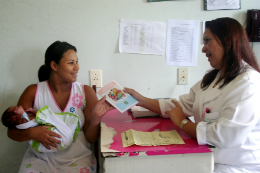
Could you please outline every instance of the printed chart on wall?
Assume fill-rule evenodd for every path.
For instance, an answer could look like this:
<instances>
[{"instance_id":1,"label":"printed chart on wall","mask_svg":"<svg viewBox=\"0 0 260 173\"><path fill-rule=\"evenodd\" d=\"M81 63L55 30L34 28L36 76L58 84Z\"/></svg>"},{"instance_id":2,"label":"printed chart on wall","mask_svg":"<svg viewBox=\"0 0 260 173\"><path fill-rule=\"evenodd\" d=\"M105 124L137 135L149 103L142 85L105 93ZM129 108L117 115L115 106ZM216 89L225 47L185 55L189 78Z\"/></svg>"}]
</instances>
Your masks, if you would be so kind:
<instances>
[{"instance_id":1,"label":"printed chart on wall","mask_svg":"<svg viewBox=\"0 0 260 173\"><path fill-rule=\"evenodd\" d=\"M197 61L199 34L200 21L190 20L168 20L167 33L166 57L166 65L187 66L197 66Z\"/></svg>"},{"instance_id":2,"label":"printed chart on wall","mask_svg":"<svg viewBox=\"0 0 260 173\"><path fill-rule=\"evenodd\" d=\"M230 10L241 9L241 1L239 0L204 0L204 9L207 10Z\"/></svg>"},{"instance_id":3,"label":"printed chart on wall","mask_svg":"<svg viewBox=\"0 0 260 173\"><path fill-rule=\"evenodd\" d=\"M166 29L166 24L162 22L152 22L146 21L132 20L128 20L122 19L120 22L120 27L119 48L119 52L122 53L130 53L147 54L164 55L165 51Z\"/></svg>"}]
</instances>

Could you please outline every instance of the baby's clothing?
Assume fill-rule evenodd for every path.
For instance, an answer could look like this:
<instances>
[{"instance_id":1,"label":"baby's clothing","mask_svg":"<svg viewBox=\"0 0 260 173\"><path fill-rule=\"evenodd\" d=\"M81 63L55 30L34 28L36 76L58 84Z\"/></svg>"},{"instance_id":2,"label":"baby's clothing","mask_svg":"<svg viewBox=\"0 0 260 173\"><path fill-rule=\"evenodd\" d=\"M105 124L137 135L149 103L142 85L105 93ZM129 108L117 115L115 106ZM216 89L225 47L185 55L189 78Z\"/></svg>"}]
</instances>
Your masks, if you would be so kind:
<instances>
[{"instance_id":1,"label":"baby's clothing","mask_svg":"<svg viewBox=\"0 0 260 173\"><path fill-rule=\"evenodd\" d=\"M19 129L26 129L31 127L35 127L35 126L39 125L39 124L36 119L33 119L31 120L26 123L20 124L21 125L16 125L16 128Z\"/></svg>"},{"instance_id":2,"label":"baby's clothing","mask_svg":"<svg viewBox=\"0 0 260 173\"><path fill-rule=\"evenodd\" d=\"M39 142L34 140L30 140L29 142L32 148L33 148L38 152L54 152L61 151L69 147L74 140L76 139L76 136L80 129L79 121L79 117L69 112L61 113L55 113L47 106L42 107L44 108L39 109L36 115L36 118L26 123L15 126L19 129L28 129L26 128L37 126L38 124L45 125L51 125L52 127L48 129L51 130L61 135L63 137L61 138L55 138L61 141L61 144L58 144L58 149L53 147L52 146L50 150L43 145Z\"/></svg>"},{"instance_id":3,"label":"baby's clothing","mask_svg":"<svg viewBox=\"0 0 260 173\"><path fill-rule=\"evenodd\" d=\"M24 112L21 117L24 118L29 122L30 120L26 112Z\"/></svg>"}]
</instances>

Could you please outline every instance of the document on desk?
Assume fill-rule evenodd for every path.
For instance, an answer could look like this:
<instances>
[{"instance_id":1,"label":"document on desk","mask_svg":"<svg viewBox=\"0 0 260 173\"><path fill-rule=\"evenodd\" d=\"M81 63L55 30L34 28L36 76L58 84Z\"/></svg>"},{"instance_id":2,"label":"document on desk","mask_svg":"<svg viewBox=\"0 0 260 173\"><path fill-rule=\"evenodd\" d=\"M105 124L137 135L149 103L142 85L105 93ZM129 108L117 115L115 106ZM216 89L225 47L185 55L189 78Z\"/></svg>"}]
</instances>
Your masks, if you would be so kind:
<instances>
[{"instance_id":1,"label":"document on desk","mask_svg":"<svg viewBox=\"0 0 260 173\"><path fill-rule=\"evenodd\" d=\"M197 66L197 56L198 52L199 36L200 21L190 20L168 20L167 34L166 55L166 65L187 66Z\"/></svg>"},{"instance_id":2,"label":"document on desk","mask_svg":"<svg viewBox=\"0 0 260 173\"><path fill-rule=\"evenodd\" d=\"M176 130L170 131L162 131L146 132L136 131L132 129L129 130L122 133L121 134L122 139L123 147L127 147L132 145L134 144L142 146L157 146L161 145L180 144L185 144L182 138L181 138Z\"/></svg>"},{"instance_id":3,"label":"document on desk","mask_svg":"<svg viewBox=\"0 0 260 173\"><path fill-rule=\"evenodd\" d=\"M146 54L164 55L165 51L166 31L166 23L162 22L141 21L139 20L128 20L122 19L120 22L120 27L119 48L119 52L131 53Z\"/></svg>"}]
</instances>

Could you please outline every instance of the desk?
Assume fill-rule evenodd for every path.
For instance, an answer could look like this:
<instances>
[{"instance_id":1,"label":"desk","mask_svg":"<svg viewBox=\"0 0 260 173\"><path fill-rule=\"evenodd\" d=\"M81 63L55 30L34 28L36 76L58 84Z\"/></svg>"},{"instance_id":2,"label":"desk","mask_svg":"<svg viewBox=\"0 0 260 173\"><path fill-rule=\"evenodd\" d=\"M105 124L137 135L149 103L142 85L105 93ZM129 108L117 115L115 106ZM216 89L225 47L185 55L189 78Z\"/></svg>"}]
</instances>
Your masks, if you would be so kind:
<instances>
[{"instance_id":1,"label":"desk","mask_svg":"<svg viewBox=\"0 0 260 173\"><path fill-rule=\"evenodd\" d=\"M214 165L213 154L208 145L198 145L196 140L189 136L173 124L170 119L165 119L160 117L138 118L133 118L130 112L121 113L117 110L111 110L102 118L101 127L101 137L100 141L101 147L101 154L103 157L103 172L108 173L159 173L161 172L166 173L170 172L183 173L193 173L197 172L202 173L208 173L212 172ZM135 145L123 148L121 138L121 133L129 129L133 129L139 131L143 131L150 132L155 130L166 131L176 130L185 142L185 145L175 145L153 146L139 146Z\"/></svg>"}]
</instances>

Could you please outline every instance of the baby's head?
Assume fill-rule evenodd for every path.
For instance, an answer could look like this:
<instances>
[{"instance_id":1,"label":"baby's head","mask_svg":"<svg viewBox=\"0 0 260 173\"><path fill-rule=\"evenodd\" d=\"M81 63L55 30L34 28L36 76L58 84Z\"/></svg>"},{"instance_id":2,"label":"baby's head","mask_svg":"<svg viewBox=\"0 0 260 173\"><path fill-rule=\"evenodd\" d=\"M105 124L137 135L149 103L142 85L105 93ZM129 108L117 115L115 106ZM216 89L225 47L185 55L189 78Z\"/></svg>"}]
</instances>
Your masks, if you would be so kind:
<instances>
[{"instance_id":1,"label":"baby's head","mask_svg":"<svg viewBox=\"0 0 260 173\"><path fill-rule=\"evenodd\" d=\"M15 126L20 124L24 123L22 116L22 115L25 111L24 110L21 106L12 106L8 108L7 108L5 112L3 113L2 117L2 121L3 125L9 128L15 128Z\"/></svg>"}]
</instances>

